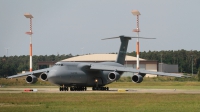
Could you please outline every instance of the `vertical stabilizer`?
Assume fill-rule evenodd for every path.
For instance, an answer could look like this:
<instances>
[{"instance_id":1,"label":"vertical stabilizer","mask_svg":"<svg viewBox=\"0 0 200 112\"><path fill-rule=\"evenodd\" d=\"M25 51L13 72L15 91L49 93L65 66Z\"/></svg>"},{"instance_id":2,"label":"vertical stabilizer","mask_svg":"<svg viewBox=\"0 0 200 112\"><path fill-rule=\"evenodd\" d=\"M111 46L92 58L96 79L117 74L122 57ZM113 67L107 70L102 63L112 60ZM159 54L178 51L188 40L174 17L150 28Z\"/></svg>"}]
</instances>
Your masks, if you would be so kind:
<instances>
[{"instance_id":1,"label":"vertical stabilizer","mask_svg":"<svg viewBox=\"0 0 200 112\"><path fill-rule=\"evenodd\" d=\"M130 37L124 36L120 36L118 37L114 37L102 39L102 40L113 39L120 38L121 42L120 48L118 54L116 61L116 63L120 63L120 64L124 65L126 54L127 49L128 45L128 41L132 38L143 38L141 37Z\"/></svg>"},{"instance_id":2,"label":"vertical stabilizer","mask_svg":"<svg viewBox=\"0 0 200 112\"><path fill-rule=\"evenodd\" d=\"M105 38L101 40L113 39L120 38L121 42L121 44L118 55L116 61L116 62L121 64L124 65L126 54L127 49L128 45L128 41L132 38L136 38L147 39L156 39L154 38L137 37L133 37L123 36L118 36L120 37L117 37Z\"/></svg>"},{"instance_id":3,"label":"vertical stabilizer","mask_svg":"<svg viewBox=\"0 0 200 112\"><path fill-rule=\"evenodd\" d=\"M116 61L116 62L121 64L124 65L126 54L128 45L128 41L132 38L128 37L120 36L121 43L120 47Z\"/></svg>"}]
</instances>

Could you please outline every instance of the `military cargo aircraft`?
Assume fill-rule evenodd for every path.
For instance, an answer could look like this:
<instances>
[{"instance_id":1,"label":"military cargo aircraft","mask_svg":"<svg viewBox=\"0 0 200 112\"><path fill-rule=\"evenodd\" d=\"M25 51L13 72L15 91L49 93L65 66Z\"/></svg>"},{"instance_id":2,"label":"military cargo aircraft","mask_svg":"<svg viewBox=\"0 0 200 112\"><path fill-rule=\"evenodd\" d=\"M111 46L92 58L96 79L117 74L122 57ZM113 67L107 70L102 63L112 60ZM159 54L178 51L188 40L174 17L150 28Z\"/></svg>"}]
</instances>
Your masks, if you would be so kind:
<instances>
[{"instance_id":1,"label":"military cargo aircraft","mask_svg":"<svg viewBox=\"0 0 200 112\"><path fill-rule=\"evenodd\" d=\"M149 71L145 70L135 69L131 67L126 67L124 66L125 58L129 40L132 38L145 38L143 37L138 37L118 36L120 37L115 37L102 39L102 40L120 38L121 42L121 43L119 51L117 58L115 62L103 62L97 63L75 62L68 62L60 61L56 63L53 67L44 69L37 70L30 72L9 76L6 78L14 78L19 77L26 76L26 79L25 79L27 83L36 83L39 77L42 81L50 81L50 82L60 86L59 90L62 91L86 91L88 87L92 87L92 90L109 90L109 88L104 86L113 82L119 79L123 73L124 72L130 72L134 74L131 78L133 82L138 83L142 82L143 81L143 77L147 74L153 74L161 76L163 76L184 77L184 75L170 73L158 72Z\"/></svg>"}]
</instances>

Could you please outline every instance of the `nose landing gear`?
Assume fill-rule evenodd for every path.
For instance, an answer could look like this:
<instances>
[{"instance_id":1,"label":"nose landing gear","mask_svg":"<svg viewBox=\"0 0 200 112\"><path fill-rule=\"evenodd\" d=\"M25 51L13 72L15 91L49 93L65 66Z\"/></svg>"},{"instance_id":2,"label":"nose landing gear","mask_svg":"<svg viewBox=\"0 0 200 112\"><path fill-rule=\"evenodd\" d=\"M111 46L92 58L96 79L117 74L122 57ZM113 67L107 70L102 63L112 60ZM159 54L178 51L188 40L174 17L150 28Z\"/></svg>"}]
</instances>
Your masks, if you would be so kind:
<instances>
[{"instance_id":1,"label":"nose landing gear","mask_svg":"<svg viewBox=\"0 0 200 112\"><path fill-rule=\"evenodd\" d=\"M73 91L86 91L87 89L87 87L78 86L68 87L67 87L63 85L64 86L60 86L59 90L62 91L70 91L68 90Z\"/></svg>"},{"instance_id":2,"label":"nose landing gear","mask_svg":"<svg viewBox=\"0 0 200 112\"><path fill-rule=\"evenodd\" d=\"M75 87L70 87L70 91L86 91L87 89L87 87L73 86Z\"/></svg>"}]
</instances>

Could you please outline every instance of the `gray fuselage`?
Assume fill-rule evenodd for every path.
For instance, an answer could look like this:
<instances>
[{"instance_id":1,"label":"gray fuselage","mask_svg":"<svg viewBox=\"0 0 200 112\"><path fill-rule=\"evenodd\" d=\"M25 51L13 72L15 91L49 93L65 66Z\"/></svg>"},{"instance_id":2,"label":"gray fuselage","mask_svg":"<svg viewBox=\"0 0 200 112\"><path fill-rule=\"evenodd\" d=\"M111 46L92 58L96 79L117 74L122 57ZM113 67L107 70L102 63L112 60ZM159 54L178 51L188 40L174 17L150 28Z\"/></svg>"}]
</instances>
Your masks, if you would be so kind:
<instances>
[{"instance_id":1,"label":"gray fuselage","mask_svg":"<svg viewBox=\"0 0 200 112\"><path fill-rule=\"evenodd\" d=\"M110 72L114 72L112 71L95 70L91 70L90 68L90 64L110 65L117 66L124 66L118 63L112 62L90 63L76 62L67 62L59 61L61 62L57 62L49 71L47 79L52 83L62 86L82 86L91 87L96 86L97 83L99 87L100 86L103 86L112 82L114 81L109 80L108 75ZM117 72L121 75L120 76L124 73L122 72ZM98 82L97 82L94 80L98 80Z\"/></svg>"}]
</instances>

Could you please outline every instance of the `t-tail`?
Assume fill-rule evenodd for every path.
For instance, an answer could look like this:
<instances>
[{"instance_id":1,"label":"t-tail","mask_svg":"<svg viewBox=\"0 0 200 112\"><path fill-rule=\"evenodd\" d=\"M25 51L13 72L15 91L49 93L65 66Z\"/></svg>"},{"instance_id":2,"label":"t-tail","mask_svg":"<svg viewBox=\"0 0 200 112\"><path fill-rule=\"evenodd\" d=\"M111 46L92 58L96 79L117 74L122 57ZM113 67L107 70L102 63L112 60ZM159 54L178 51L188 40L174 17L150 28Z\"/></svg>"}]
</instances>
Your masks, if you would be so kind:
<instances>
[{"instance_id":1,"label":"t-tail","mask_svg":"<svg viewBox=\"0 0 200 112\"><path fill-rule=\"evenodd\" d=\"M120 36L121 43L120 47L116 61L116 62L122 64L123 66L125 61L127 49L128 45L128 43L131 38L129 37Z\"/></svg>"},{"instance_id":2,"label":"t-tail","mask_svg":"<svg viewBox=\"0 0 200 112\"><path fill-rule=\"evenodd\" d=\"M120 38L121 42L120 48L118 54L116 61L116 62L122 64L123 66L125 61L127 49L129 40L131 40L131 38L135 38L150 39L156 39L154 38L137 37L132 37L124 36L120 36L118 37L114 37L102 39L102 40L111 39Z\"/></svg>"},{"instance_id":3,"label":"t-tail","mask_svg":"<svg viewBox=\"0 0 200 112\"><path fill-rule=\"evenodd\" d=\"M118 54L116 61L116 62L121 64L124 65L126 54L128 45L128 41L132 38L131 37L119 36L120 37L115 37L102 39L102 40L111 39L120 38L121 42L120 48Z\"/></svg>"}]
</instances>

